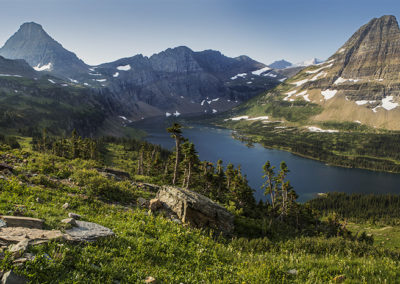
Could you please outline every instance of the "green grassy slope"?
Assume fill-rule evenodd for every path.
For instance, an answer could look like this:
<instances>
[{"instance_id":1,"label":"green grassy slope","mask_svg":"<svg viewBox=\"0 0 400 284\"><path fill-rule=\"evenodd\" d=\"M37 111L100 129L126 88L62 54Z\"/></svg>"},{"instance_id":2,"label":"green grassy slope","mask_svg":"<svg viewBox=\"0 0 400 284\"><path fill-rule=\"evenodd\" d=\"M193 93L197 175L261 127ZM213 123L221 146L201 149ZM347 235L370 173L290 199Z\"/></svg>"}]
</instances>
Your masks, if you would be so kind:
<instances>
[{"instance_id":1,"label":"green grassy slope","mask_svg":"<svg viewBox=\"0 0 400 284\"><path fill-rule=\"evenodd\" d=\"M14 269L36 283L141 283L150 275L162 283L324 283L334 282L335 277L343 275L348 283L383 283L394 283L399 279L400 251L392 247L372 246L360 241L352 241L337 237L327 239L319 236L294 238L286 240L250 239L215 239L207 232L174 223L160 214L149 214L146 210L135 206L137 197L151 198L155 194L144 190L129 181L119 181L104 176L95 169L107 165L132 173L137 157L135 152L127 153L119 146L109 142L105 162L78 159L72 160L27 150L10 150L3 147L0 151L1 161L15 166L15 172L0 180L0 214L10 214L18 208L25 207L24 215L46 219L47 229L63 229L59 222L71 211L82 215L84 220L96 222L110 228L116 233L116 237L79 245L57 241L28 249L37 256L35 260L18 267L14 265L6 252L6 257L0 261L0 270ZM135 179L152 181L152 177L131 175ZM61 207L67 201L71 207L66 210ZM19 143L26 146L28 140ZM27 175L27 173L37 173L38 175Z\"/></svg>"}]
</instances>

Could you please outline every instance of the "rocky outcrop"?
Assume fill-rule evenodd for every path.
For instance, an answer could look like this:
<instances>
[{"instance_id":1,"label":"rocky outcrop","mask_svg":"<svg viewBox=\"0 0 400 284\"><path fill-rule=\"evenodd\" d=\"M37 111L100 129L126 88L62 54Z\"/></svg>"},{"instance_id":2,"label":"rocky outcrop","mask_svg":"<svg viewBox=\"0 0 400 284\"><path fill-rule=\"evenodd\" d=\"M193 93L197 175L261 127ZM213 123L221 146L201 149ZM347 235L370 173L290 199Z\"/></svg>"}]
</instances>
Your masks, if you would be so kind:
<instances>
[{"instance_id":1,"label":"rocky outcrop","mask_svg":"<svg viewBox=\"0 0 400 284\"><path fill-rule=\"evenodd\" d=\"M185 189L168 186L163 186L157 194L157 198L162 202L164 206L176 213L183 223L187 223L196 228L210 228L225 235L231 235L234 229L234 216L223 207L210 199L198 193Z\"/></svg>"}]
</instances>

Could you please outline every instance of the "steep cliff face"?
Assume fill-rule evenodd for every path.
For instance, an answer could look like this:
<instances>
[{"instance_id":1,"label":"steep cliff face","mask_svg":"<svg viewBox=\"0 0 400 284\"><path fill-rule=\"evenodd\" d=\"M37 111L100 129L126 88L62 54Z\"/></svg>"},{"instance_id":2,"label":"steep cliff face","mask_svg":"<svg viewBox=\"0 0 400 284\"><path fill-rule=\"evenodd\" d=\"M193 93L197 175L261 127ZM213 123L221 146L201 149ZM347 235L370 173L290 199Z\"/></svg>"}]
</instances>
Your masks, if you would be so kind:
<instances>
[{"instance_id":1,"label":"steep cliff face","mask_svg":"<svg viewBox=\"0 0 400 284\"><path fill-rule=\"evenodd\" d=\"M266 103L266 110L272 101L279 102L281 108L286 108L285 114L299 113L303 108L305 112L312 106L320 106L321 111L317 115L313 112L309 117L308 123L327 121L346 121L355 122L378 128L395 129L400 129L400 30L395 16L384 16L377 19L373 19L368 23L360 28L339 50L324 62L304 69L295 76L265 95L260 96L257 104ZM291 115L286 115L285 119L290 121Z\"/></svg>"},{"instance_id":2,"label":"steep cliff face","mask_svg":"<svg viewBox=\"0 0 400 284\"><path fill-rule=\"evenodd\" d=\"M81 76L78 81L95 88L107 88L111 90L117 100L122 101L124 106L121 110L132 119L160 115L166 116L195 113L216 113L227 110L252 97L266 90L276 86L284 77L261 63L257 62L246 56L242 56L235 58L226 57L217 51L209 50L198 52L193 51L187 47L181 46L176 48L171 48L150 57L139 55L92 67L92 71L85 76Z\"/></svg>"}]
</instances>

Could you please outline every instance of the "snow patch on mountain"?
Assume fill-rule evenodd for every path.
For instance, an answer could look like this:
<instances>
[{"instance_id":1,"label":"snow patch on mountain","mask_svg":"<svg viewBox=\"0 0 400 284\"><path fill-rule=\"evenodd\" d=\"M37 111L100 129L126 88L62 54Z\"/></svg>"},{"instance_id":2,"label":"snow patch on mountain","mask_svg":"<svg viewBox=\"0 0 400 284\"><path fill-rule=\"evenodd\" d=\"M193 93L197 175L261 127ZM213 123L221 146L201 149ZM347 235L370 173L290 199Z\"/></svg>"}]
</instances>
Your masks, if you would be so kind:
<instances>
[{"instance_id":1,"label":"snow patch on mountain","mask_svg":"<svg viewBox=\"0 0 400 284\"><path fill-rule=\"evenodd\" d=\"M241 73L239 74L238 74L230 78L232 80L234 80L240 77L242 78L246 77L247 73Z\"/></svg>"},{"instance_id":2,"label":"snow patch on mountain","mask_svg":"<svg viewBox=\"0 0 400 284\"><path fill-rule=\"evenodd\" d=\"M48 64L40 66L40 62L37 66L33 67L33 69L40 72L43 71L50 71L52 68L52 64L50 61Z\"/></svg>"},{"instance_id":3,"label":"snow patch on mountain","mask_svg":"<svg viewBox=\"0 0 400 284\"><path fill-rule=\"evenodd\" d=\"M340 131L337 130L329 130L331 129L326 130L313 126L309 126L308 128L310 132L316 132L331 133L336 133Z\"/></svg>"},{"instance_id":4,"label":"snow patch on mountain","mask_svg":"<svg viewBox=\"0 0 400 284\"><path fill-rule=\"evenodd\" d=\"M392 102L393 98L393 96L388 96L382 99L382 107L387 110L391 110L397 107L400 104Z\"/></svg>"},{"instance_id":5,"label":"snow patch on mountain","mask_svg":"<svg viewBox=\"0 0 400 284\"><path fill-rule=\"evenodd\" d=\"M324 99L327 100L331 99L332 98L336 95L337 91L338 90L334 90L326 89L328 90L321 91L322 96L324 96Z\"/></svg>"},{"instance_id":6,"label":"snow patch on mountain","mask_svg":"<svg viewBox=\"0 0 400 284\"><path fill-rule=\"evenodd\" d=\"M127 65L123 65L116 67L117 70L122 71L127 71L131 70L131 67L128 63Z\"/></svg>"},{"instance_id":7,"label":"snow patch on mountain","mask_svg":"<svg viewBox=\"0 0 400 284\"><path fill-rule=\"evenodd\" d=\"M272 69L268 67L265 67L263 68L252 72L253 76L254 75L260 76L261 74L267 71L271 70Z\"/></svg>"}]
</instances>

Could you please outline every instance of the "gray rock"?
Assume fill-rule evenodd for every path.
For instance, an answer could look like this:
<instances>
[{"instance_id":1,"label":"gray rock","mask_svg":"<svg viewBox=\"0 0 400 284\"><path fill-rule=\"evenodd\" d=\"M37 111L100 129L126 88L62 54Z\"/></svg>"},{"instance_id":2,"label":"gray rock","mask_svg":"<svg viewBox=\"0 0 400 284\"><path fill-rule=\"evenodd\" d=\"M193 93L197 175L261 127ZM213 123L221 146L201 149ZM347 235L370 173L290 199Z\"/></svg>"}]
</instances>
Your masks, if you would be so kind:
<instances>
[{"instance_id":1,"label":"gray rock","mask_svg":"<svg viewBox=\"0 0 400 284\"><path fill-rule=\"evenodd\" d=\"M6 222L4 220L0 219L0 228L5 227L7 226Z\"/></svg>"},{"instance_id":2,"label":"gray rock","mask_svg":"<svg viewBox=\"0 0 400 284\"><path fill-rule=\"evenodd\" d=\"M183 223L187 223L194 227L201 228L207 227L212 229L225 235L229 235L233 232L234 226L234 216L223 207L210 199L198 193L185 189L168 186L164 186L157 194L157 198L168 208L174 212Z\"/></svg>"},{"instance_id":3,"label":"gray rock","mask_svg":"<svg viewBox=\"0 0 400 284\"><path fill-rule=\"evenodd\" d=\"M23 277L16 274L12 271L5 272L2 278L2 284L23 284L27 283L27 280Z\"/></svg>"},{"instance_id":4,"label":"gray rock","mask_svg":"<svg viewBox=\"0 0 400 284\"><path fill-rule=\"evenodd\" d=\"M78 226L68 230L66 230L66 238L67 240L76 241L93 241L99 238L113 236L115 235L113 231L110 229L95 223L82 221L76 221L77 225Z\"/></svg>"},{"instance_id":5,"label":"gray rock","mask_svg":"<svg viewBox=\"0 0 400 284\"><path fill-rule=\"evenodd\" d=\"M20 227L31 228L42 229L44 224L44 220L40 219L27 217L11 216L0 216L0 220L1 219L6 222L7 226L10 227Z\"/></svg>"},{"instance_id":6,"label":"gray rock","mask_svg":"<svg viewBox=\"0 0 400 284\"><path fill-rule=\"evenodd\" d=\"M73 226L77 226L76 220L73 218L68 218L61 220L62 223L69 224Z\"/></svg>"},{"instance_id":7,"label":"gray rock","mask_svg":"<svg viewBox=\"0 0 400 284\"><path fill-rule=\"evenodd\" d=\"M62 208L64 209L68 209L69 207L69 203L64 203L66 204L63 204Z\"/></svg>"},{"instance_id":8,"label":"gray rock","mask_svg":"<svg viewBox=\"0 0 400 284\"><path fill-rule=\"evenodd\" d=\"M81 215L74 213L70 213L72 212L68 213L68 215L71 219L72 218L76 220L79 220L83 217Z\"/></svg>"}]
</instances>

